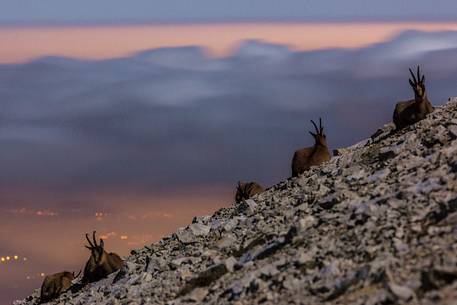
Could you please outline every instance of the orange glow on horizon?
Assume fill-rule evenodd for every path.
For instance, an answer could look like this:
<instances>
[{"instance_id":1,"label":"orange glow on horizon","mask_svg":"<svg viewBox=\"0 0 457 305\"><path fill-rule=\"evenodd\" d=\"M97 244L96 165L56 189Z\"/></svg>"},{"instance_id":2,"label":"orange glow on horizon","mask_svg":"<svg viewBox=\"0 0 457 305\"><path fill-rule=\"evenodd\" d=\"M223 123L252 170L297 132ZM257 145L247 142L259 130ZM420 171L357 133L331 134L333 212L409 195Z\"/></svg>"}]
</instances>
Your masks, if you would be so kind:
<instances>
[{"instance_id":1,"label":"orange glow on horizon","mask_svg":"<svg viewBox=\"0 0 457 305\"><path fill-rule=\"evenodd\" d=\"M380 22L352 23L252 23L171 25L82 26L46 27L0 27L0 40L2 44L0 51L0 63L17 63L27 61L39 57L53 55L87 59L102 59L126 56L139 51L163 47L173 47L193 45L202 46L213 56L224 56L229 55L240 41L248 39L257 39L269 42L288 45L292 48L298 50L312 50L326 48L356 48L384 41L404 30L438 31L451 30L457 30L457 23Z\"/></svg>"}]
</instances>

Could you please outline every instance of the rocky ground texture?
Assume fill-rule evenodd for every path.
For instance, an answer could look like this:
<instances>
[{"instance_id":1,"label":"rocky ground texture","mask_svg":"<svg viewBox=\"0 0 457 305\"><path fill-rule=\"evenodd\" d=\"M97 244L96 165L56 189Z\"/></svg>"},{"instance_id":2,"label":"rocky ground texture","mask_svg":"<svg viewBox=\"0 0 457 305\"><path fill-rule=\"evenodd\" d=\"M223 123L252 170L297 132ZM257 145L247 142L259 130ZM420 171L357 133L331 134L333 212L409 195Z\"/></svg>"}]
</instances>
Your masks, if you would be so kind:
<instances>
[{"instance_id":1,"label":"rocky ground texture","mask_svg":"<svg viewBox=\"0 0 457 305\"><path fill-rule=\"evenodd\" d=\"M122 270L99 282L63 294L54 304L268 304L457 304L457 99L452 99L444 106L439 108L426 119L395 134L391 124L385 126L369 139L342 151L327 164L313 168L301 176L280 183L242 204L218 211L212 216L195 217L193 223L156 243L137 250L133 250ZM15 305L36 304L39 294L38 289L31 296Z\"/></svg>"}]
</instances>

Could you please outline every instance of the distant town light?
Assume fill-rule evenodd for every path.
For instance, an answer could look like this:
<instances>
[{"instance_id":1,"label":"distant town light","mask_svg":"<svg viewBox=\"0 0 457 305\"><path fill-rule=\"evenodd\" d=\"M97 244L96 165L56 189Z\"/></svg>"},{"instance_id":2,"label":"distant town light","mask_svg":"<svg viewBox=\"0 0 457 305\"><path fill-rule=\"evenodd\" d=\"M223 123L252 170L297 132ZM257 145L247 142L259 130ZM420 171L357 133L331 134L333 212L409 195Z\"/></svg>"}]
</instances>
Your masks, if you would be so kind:
<instances>
[{"instance_id":1,"label":"distant town light","mask_svg":"<svg viewBox=\"0 0 457 305\"><path fill-rule=\"evenodd\" d=\"M121 235L120 238L122 240L127 240L128 238L128 236L126 235Z\"/></svg>"},{"instance_id":2,"label":"distant town light","mask_svg":"<svg viewBox=\"0 0 457 305\"><path fill-rule=\"evenodd\" d=\"M46 275L44 273L40 273L40 276L43 277Z\"/></svg>"},{"instance_id":3,"label":"distant town light","mask_svg":"<svg viewBox=\"0 0 457 305\"><path fill-rule=\"evenodd\" d=\"M3 263L7 263L14 260L18 261L20 259L19 255L12 255L14 256L10 256L0 257L0 262ZM24 258L24 260L28 260L26 259Z\"/></svg>"}]
</instances>

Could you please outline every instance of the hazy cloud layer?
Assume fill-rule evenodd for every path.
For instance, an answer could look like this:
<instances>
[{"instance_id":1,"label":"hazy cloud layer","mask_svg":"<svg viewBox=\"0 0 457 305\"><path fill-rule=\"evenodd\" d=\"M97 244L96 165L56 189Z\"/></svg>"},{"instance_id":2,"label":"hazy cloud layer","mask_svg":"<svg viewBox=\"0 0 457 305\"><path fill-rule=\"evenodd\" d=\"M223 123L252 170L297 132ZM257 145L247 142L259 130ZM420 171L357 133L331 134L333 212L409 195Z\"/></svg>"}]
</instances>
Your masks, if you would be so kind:
<instances>
[{"instance_id":1,"label":"hazy cloud layer","mask_svg":"<svg viewBox=\"0 0 457 305\"><path fill-rule=\"evenodd\" d=\"M289 175L290 158L295 148L313 144L306 131L311 128L309 121L322 115L331 147L349 145L369 135L381 125L390 120L395 101L413 96L408 84L408 67L421 63L425 74L432 103L438 104L457 93L455 76L457 71L457 32L436 33L406 32L391 41L359 50L328 50L308 52L294 52L282 46L251 41L243 43L232 56L222 59L209 58L197 47L152 50L127 58L98 61L81 61L63 58L42 58L26 64L0 66L0 194L8 189L46 189L62 193L74 191L104 191L123 189L150 191L211 184L229 185L240 179L255 179L269 185Z\"/></svg>"}]
</instances>

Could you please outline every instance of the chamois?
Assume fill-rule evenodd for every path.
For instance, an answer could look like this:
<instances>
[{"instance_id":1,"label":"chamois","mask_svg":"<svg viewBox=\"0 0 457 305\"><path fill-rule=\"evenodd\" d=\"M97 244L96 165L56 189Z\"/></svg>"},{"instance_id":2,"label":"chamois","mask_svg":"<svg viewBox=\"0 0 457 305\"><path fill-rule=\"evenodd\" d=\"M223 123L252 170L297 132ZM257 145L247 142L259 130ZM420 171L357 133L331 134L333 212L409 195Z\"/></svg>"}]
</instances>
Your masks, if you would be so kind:
<instances>
[{"instance_id":1,"label":"chamois","mask_svg":"<svg viewBox=\"0 0 457 305\"><path fill-rule=\"evenodd\" d=\"M237 185L235 197L235 202L238 203L243 202L241 201L246 200L255 195L264 191L264 189L262 186L255 182L249 182L243 183L239 181Z\"/></svg>"},{"instance_id":2,"label":"chamois","mask_svg":"<svg viewBox=\"0 0 457 305\"><path fill-rule=\"evenodd\" d=\"M304 148L296 151L294 154L292 161L292 176L296 177L306 171L312 166L317 166L331 159L331 155L329 151L326 140L326 135L324 134L324 130L322 126L322 121L319 117L319 129L313 120L310 121L314 126L316 133L309 131L309 133L315 138L315 143L313 147Z\"/></svg>"},{"instance_id":3,"label":"chamois","mask_svg":"<svg viewBox=\"0 0 457 305\"><path fill-rule=\"evenodd\" d=\"M434 109L427 97L425 85L425 76L420 74L420 68L418 65L417 70L417 79L411 69L408 69L413 79L409 79L409 83L414 90L415 98L411 100L398 102L396 105L393 115L393 121L395 125L397 130L399 130L405 127L415 123L425 118L427 114L431 113Z\"/></svg>"},{"instance_id":4,"label":"chamois","mask_svg":"<svg viewBox=\"0 0 457 305\"><path fill-rule=\"evenodd\" d=\"M65 271L51 275L47 275L44 279L41 288L40 302L43 303L48 302L56 298L61 294L68 290L72 285L72 281L80 275L81 271L76 275L72 272Z\"/></svg>"},{"instance_id":5,"label":"chamois","mask_svg":"<svg viewBox=\"0 0 457 305\"><path fill-rule=\"evenodd\" d=\"M82 281L83 284L89 283L97 281L118 270L123 266L123 260L117 254L113 253L107 253L104 249L104 242L101 238L98 246L95 237L96 231L93 231L93 242L90 241L88 234L86 234L86 238L90 246L84 246L91 251L91 255L86 264L84 269L84 273Z\"/></svg>"}]
</instances>

